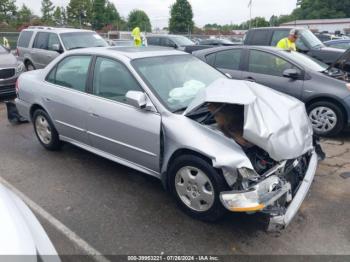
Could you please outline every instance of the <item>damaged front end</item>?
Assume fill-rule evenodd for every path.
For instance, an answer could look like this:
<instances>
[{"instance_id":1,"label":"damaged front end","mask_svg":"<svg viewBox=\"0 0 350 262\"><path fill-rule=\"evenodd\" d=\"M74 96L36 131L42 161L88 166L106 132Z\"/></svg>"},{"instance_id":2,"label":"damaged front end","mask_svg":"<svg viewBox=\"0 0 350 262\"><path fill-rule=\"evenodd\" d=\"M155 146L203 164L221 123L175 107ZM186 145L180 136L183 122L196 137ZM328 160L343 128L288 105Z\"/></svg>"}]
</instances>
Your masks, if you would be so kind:
<instances>
[{"instance_id":1,"label":"damaged front end","mask_svg":"<svg viewBox=\"0 0 350 262\"><path fill-rule=\"evenodd\" d=\"M229 210L235 212L262 212L268 214L270 218L268 230L277 230L286 227L295 215L308 192L316 171L318 160L316 151L322 155L322 150L317 142L313 137L311 124L309 122L304 106L300 101L260 85L241 81L229 80L220 80L198 94L184 114L190 118L223 135L234 140L241 147L243 152L249 159L252 165L236 167L236 172L228 172L229 167L222 167L223 173L232 190L225 192L221 192L220 197L222 204Z\"/></svg>"},{"instance_id":2,"label":"damaged front end","mask_svg":"<svg viewBox=\"0 0 350 262\"><path fill-rule=\"evenodd\" d=\"M317 155L314 150L296 159L284 161L280 162L264 173L259 175L253 170L240 170L237 186L241 186L241 190L234 190L226 192L221 192L220 197L222 203L228 210L236 212L255 212L260 211L269 215L270 219L268 227L269 232L282 229L288 225L296 214L308 191L313 180L317 165Z\"/></svg>"}]
</instances>

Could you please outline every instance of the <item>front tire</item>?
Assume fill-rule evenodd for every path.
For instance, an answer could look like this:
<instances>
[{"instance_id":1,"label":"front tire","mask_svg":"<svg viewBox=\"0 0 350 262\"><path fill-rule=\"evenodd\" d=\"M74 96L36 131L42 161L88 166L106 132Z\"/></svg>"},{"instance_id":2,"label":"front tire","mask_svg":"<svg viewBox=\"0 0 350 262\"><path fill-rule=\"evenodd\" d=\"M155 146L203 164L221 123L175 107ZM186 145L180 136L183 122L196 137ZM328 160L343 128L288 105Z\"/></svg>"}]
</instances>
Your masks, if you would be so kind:
<instances>
[{"instance_id":1,"label":"front tire","mask_svg":"<svg viewBox=\"0 0 350 262\"><path fill-rule=\"evenodd\" d=\"M168 170L171 194L172 193L179 207L187 214L194 218L210 222L218 220L227 212L221 203L220 198L220 192L227 190L228 187L222 175L217 172L207 161L200 157L192 155L184 155L175 159Z\"/></svg>"},{"instance_id":2,"label":"front tire","mask_svg":"<svg viewBox=\"0 0 350 262\"><path fill-rule=\"evenodd\" d=\"M319 101L321 102L316 102L310 105L307 110L308 112L309 118L312 124L314 131L314 133L320 136L333 136L338 134L343 129L345 122L345 118L343 113L340 107L332 102L324 101Z\"/></svg>"},{"instance_id":3,"label":"front tire","mask_svg":"<svg viewBox=\"0 0 350 262\"><path fill-rule=\"evenodd\" d=\"M62 143L59 139L59 135L47 113L43 110L39 109L34 112L33 116L33 120L34 130L37 137L41 145L46 149L52 151L57 150L61 148Z\"/></svg>"}]
</instances>

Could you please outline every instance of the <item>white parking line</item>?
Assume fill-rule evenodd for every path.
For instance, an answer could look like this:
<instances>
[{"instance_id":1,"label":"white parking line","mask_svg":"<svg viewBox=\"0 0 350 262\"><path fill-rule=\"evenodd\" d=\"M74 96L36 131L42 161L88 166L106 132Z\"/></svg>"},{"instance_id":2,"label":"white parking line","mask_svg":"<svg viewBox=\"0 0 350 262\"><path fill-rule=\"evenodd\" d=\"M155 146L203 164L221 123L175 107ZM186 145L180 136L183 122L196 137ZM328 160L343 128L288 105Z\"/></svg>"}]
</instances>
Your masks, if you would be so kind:
<instances>
[{"instance_id":1,"label":"white parking line","mask_svg":"<svg viewBox=\"0 0 350 262\"><path fill-rule=\"evenodd\" d=\"M45 220L77 246L84 251L87 255L92 256L95 261L100 262L109 262L109 260L98 251L81 238L75 233L58 220L29 198L2 177L0 177L0 182L14 192L18 196L37 214Z\"/></svg>"}]
</instances>

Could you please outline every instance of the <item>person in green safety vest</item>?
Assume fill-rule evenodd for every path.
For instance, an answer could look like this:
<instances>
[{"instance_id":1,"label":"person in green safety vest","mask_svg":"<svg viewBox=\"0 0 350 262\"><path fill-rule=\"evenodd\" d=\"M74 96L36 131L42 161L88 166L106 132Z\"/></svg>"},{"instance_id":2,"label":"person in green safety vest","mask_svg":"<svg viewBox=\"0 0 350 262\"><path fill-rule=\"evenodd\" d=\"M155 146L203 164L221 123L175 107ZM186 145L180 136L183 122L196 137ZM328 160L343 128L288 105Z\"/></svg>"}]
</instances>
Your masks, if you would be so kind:
<instances>
[{"instance_id":1,"label":"person in green safety vest","mask_svg":"<svg viewBox=\"0 0 350 262\"><path fill-rule=\"evenodd\" d=\"M290 33L289 31L289 36L282 39L278 42L277 47L283 49L291 51L297 51L295 42L296 42L299 36L299 33L297 29L291 29Z\"/></svg>"},{"instance_id":2,"label":"person in green safety vest","mask_svg":"<svg viewBox=\"0 0 350 262\"><path fill-rule=\"evenodd\" d=\"M139 27L135 27L132 31L132 35L134 38L134 46L139 47L142 45L142 42L140 29Z\"/></svg>"}]
</instances>

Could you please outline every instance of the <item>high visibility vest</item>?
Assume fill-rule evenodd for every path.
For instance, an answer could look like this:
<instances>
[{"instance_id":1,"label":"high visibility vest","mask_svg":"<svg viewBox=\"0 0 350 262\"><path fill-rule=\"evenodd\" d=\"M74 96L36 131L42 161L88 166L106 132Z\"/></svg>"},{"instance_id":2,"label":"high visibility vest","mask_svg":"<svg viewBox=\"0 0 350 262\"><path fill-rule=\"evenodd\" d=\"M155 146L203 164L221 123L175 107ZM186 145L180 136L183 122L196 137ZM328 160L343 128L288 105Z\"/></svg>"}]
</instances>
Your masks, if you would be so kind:
<instances>
[{"instance_id":1,"label":"high visibility vest","mask_svg":"<svg viewBox=\"0 0 350 262\"><path fill-rule=\"evenodd\" d=\"M282 39L278 42L277 47L279 48L289 50L296 51L296 47L295 43L290 41L288 38L289 37L287 37Z\"/></svg>"},{"instance_id":2,"label":"high visibility vest","mask_svg":"<svg viewBox=\"0 0 350 262\"><path fill-rule=\"evenodd\" d=\"M10 48L9 42L7 38L5 37L3 37L3 46L7 48Z\"/></svg>"}]
</instances>

